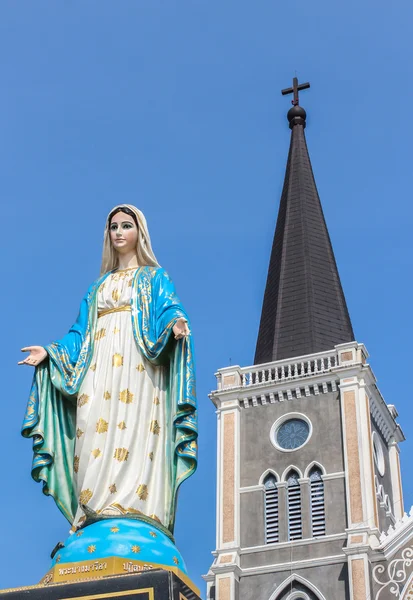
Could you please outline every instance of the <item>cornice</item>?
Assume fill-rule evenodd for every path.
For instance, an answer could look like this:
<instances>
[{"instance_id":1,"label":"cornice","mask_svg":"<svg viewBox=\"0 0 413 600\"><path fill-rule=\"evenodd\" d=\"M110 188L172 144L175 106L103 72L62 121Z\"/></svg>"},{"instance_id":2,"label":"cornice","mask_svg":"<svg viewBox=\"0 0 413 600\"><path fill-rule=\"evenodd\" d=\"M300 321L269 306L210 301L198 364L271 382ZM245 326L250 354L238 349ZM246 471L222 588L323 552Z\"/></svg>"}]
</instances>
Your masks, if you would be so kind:
<instances>
[{"instance_id":1,"label":"cornice","mask_svg":"<svg viewBox=\"0 0 413 600\"><path fill-rule=\"evenodd\" d=\"M240 550L240 554L243 555L261 552L271 551L293 547L310 545L338 540L343 540L347 539L347 533L340 533L336 534L327 535L315 538L310 538L285 542L279 542L272 544L268 544L257 546L241 548Z\"/></svg>"}]
</instances>

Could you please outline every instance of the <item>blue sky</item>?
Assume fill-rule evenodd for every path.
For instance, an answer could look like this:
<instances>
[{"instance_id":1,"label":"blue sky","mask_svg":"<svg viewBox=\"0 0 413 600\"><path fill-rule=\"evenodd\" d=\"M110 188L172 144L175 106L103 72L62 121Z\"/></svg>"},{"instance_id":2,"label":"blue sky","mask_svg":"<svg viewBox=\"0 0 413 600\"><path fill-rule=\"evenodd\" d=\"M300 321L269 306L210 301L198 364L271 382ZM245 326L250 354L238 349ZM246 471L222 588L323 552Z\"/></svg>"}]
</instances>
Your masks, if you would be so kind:
<instances>
[{"instance_id":1,"label":"blue sky","mask_svg":"<svg viewBox=\"0 0 413 600\"><path fill-rule=\"evenodd\" d=\"M413 413L408 373L411 369L412 239L412 79L411 75L413 5L407 1L360 0L285 3L277 0L150 0L2 0L0 7L0 187L3 227L0 241L4 281L1 294L2 340L3 508L0 577L0 588L37 583L48 569L50 549L67 537L68 525L50 498L30 478L31 444L19 436L32 370L16 366L21 346L47 343L63 335L75 318L82 295L99 272L103 226L107 212L120 201L135 204L146 214L157 258L169 272L190 315L196 346L200 424L200 465L197 474L181 490L176 531L177 541L193 580L204 589L201 574L207 572L215 544L215 488L216 434L215 413L207 394L215 387L214 371L229 364L252 364L267 267L289 143L286 115L290 101L279 93L296 75L313 86L300 97L308 114L307 141L357 340L366 343L379 386L387 402L396 404L407 440L401 447L406 506L413 503L413 472L409 459L413 451Z\"/></svg>"}]
</instances>

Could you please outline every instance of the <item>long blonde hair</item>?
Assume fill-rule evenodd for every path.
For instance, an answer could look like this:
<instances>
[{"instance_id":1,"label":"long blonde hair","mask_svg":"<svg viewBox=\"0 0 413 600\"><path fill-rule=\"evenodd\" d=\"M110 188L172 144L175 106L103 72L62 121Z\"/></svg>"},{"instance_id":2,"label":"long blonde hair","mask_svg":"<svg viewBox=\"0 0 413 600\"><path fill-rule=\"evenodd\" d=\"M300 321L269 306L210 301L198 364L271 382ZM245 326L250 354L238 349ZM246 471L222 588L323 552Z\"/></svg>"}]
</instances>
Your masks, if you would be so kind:
<instances>
[{"instance_id":1,"label":"long blonde hair","mask_svg":"<svg viewBox=\"0 0 413 600\"><path fill-rule=\"evenodd\" d=\"M138 240L136 248L137 259L139 266L151 266L160 267L152 249L150 238L145 217L142 212L132 205L123 204L115 207L111 210L107 218L105 227L103 249L101 269L101 275L118 267L118 254L112 245L109 228L113 212L120 208L124 208L128 209L135 215L138 226Z\"/></svg>"}]
</instances>

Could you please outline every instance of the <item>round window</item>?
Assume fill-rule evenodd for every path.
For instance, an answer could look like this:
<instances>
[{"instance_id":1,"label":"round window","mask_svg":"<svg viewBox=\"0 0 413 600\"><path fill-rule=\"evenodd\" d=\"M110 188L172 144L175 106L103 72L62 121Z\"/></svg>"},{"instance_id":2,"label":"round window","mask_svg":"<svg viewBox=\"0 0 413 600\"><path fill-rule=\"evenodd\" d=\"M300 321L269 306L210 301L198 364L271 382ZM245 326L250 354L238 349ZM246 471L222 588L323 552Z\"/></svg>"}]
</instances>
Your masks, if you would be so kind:
<instances>
[{"instance_id":1,"label":"round window","mask_svg":"<svg viewBox=\"0 0 413 600\"><path fill-rule=\"evenodd\" d=\"M302 447L308 440L311 434L311 423L305 416L298 413L291 413L280 418L273 426L271 432L271 442L279 449L285 451L292 451Z\"/></svg>"},{"instance_id":2,"label":"round window","mask_svg":"<svg viewBox=\"0 0 413 600\"><path fill-rule=\"evenodd\" d=\"M373 454L375 463L377 468L380 475L383 476L385 472L385 463L383 450L382 445L375 431L372 435L373 449Z\"/></svg>"}]
</instances>

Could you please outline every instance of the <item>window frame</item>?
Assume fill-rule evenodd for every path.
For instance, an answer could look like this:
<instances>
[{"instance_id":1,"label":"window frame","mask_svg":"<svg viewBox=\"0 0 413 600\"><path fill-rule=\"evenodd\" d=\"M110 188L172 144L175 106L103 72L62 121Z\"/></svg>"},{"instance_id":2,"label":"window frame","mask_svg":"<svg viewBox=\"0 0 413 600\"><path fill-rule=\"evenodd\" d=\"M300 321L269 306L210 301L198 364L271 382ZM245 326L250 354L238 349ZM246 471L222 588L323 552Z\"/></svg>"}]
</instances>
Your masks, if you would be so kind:
<instances>
[{"instance_id":1,"label":"window frame","mask_svg":"<svg viewBox=\"0 0 413 600\"><path fill-rule=\"evenodd\" d=\"M294 452L303 448L310 440L312 436L313 430L312 422L305 414L297 412L290 412L283 415L276 420L273 424L270 430L270 440L273 446L278 450L285 453L289 453ZM305 442L300 446L296 448L291 449L287 449L283 448L278 444L277 439L277 434L280 427L286 422L293 419L298 419L306 422L309 427L309 431L308 436Z\"/></svg>"}]
</instances>

